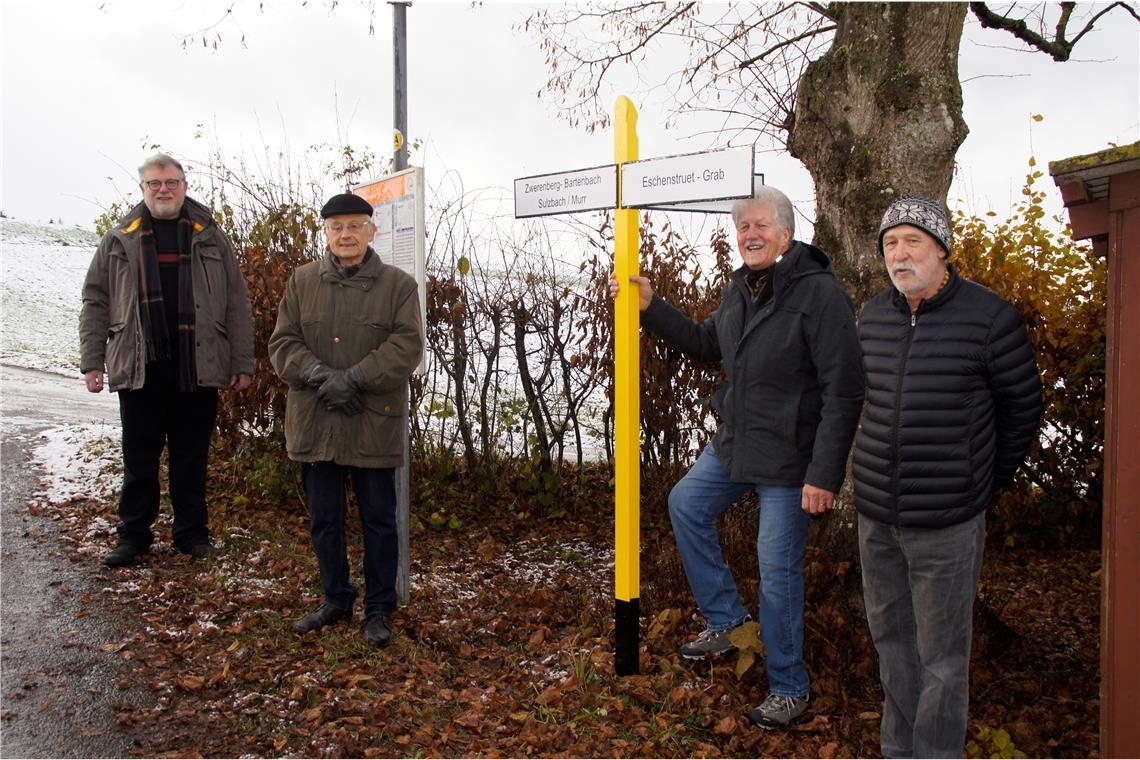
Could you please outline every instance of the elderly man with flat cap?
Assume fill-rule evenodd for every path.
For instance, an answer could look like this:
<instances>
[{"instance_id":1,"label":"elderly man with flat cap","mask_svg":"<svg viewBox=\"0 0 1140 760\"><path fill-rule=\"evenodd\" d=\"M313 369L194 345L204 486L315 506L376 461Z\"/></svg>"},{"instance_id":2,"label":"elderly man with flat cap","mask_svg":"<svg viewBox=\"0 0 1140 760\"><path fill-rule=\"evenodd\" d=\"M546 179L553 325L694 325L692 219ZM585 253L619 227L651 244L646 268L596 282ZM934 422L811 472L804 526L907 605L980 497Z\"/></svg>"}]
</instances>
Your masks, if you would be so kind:
<instances>
[{"instance_id":1,"label":"elderly man with flat cap","mask_svg":"<svg viewBox=\"0 0 1140 760\"><path fill-rule=\"evenodd\" d=\"M299 463L310 515L312 538L325 598L318 610L293 622L294 630L300 635L352 617L357 590L351 582L346 545L346 481L352 480L362 526L364 545L364 638L373 646L386 647L391 637L389 623L396 606L395 586L398 558L394 469L403 463L404 412L408 403L408 380L421 359L424 346L416 281L402 270L382 262L369 244L375 233L371 205L359 196L345 193L334 196L321 208L328 249L325 257L297 268L289 280L269 346L270 359L278 375L288 384L285 429L288 456Z\"/></svg>"}]
</instances>

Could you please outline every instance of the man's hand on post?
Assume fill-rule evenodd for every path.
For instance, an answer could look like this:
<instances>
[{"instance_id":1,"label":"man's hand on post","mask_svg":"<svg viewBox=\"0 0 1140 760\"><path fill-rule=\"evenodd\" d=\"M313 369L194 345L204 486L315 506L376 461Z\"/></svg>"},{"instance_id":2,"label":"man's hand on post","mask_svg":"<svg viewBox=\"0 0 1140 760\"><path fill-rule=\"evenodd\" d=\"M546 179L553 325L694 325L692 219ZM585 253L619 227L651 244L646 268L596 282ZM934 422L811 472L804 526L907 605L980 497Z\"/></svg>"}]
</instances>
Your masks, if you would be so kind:
<instances>
[{"instance_id":1,"label":"man's hand on post","mask_svg":"<svg viewBox=\"0 0 1140 760\"><path fill-rule=\"evenodd\" d=\"M830 491L805 483L802 490L802 509L812 515L820 515L825 513L833 507L834 503L834 493Z\"/></svg>"},{"instance_id":2,"label":"man's hand on post","mask_svg":"<svg viewBox=\"0 0 1140 760\"><path fill-rule=\"evenodd\" d=\"M643 311L647 309L653 297L654 291L648 278L635 275L631 275L628 280L638 286L639 304L639 310ZM616 298L618 294L620 286L616 276L611 276L609 289L611 298Z\"/></svg>"},{"instance_id":3,"label":"man's hand on post","mask_svg":"<svg viewBox=\"0 0 1140 760\"><path fill-rule=\"evenodd\" d=\"M104 372L101 370L89 370L85 375L85 381L86 389L92 393L97 393L102 391L104 386Z\"/></svg>"},{"instance_id":4,"label":"man's hand on post","mask_svg":"<svg viewBox=\"0 0 1140 760\"><path fill-rule=\"evenodd\" d=\"M250 386L252 382L252 378L251 375L245 374L230 375L229 388L236 391L240 391L244 390Z\"/></svg>"}]
</instances>

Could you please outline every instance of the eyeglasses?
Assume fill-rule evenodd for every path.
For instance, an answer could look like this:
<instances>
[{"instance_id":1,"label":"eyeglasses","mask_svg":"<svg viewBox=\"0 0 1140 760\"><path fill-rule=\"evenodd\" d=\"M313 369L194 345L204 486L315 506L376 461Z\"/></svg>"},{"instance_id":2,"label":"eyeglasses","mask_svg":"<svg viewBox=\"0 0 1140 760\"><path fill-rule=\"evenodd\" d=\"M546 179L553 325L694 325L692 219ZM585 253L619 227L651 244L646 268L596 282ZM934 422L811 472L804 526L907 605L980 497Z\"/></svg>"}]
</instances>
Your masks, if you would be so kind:
<instances>
[{"instance_id":1,"label":"eyeglasses","mask_svg":"<svg viewBox=\"0 0 1140 760\"><path fill-rule=\"evenodd\" d=\"M336 235L341 233L347 230L352 233L358 233L365 229L371 222L367 221L356 220L348 223L335 222L325 223L325 230L329 233Z\"/></svg>"},{"instance_id":2,"label":"eyeglasses","mask_svg":"<svg viewBox=\"0 0 1140 760\"><path fill-rule=\"evenodd\" d=\"M156 191L164 186L169 190L178 190L186 180L182 179L169 179L163 180L153 179L142 181L141 184L152 191Z\"/></svg>"}]
</instances>

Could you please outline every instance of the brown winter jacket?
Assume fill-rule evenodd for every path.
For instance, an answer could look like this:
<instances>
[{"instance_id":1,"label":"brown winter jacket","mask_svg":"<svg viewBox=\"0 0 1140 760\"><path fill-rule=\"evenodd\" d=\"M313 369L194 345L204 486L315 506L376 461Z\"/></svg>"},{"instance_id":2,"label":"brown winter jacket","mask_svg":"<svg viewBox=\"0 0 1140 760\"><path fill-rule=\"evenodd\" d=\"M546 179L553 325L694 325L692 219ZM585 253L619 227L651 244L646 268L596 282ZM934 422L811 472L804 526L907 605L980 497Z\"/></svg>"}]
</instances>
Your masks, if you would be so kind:
<instances>
[{"instance_id":1,"label":"brown winter jacket","mask_svg":"<svg viewBox=\"0 0 1140 760\"><path fill-rule=\"evenodd\" d=\"M106 369L109 391L141 389L145 382L145 344L139 311L141 211L145 207L141 203L104 235L89 267L83 289L83 305L80 316L81 372ZM191 244L191 269L195 304L196 368L198 386L227 388L232 375L254 373L254 329L248 290L229 241L203 205L186 197L185 206L195 226Z\"/></svg>"},{"instance_id":2,"label":"brown winter jacket","mask_svg":"<svg viewBox=\"0 0 1140 760\"><path fill-rule=\"evenodd\" d=\"M396 267L384 263L373 252L355 275L347 278L334 264L329 252L321 260L300 266L290 278L269 343L269 358L278 375L289 385L284 425L289 458L302 462L332 461L347 466L379 468L399 466L403 461L403 430L409 380L421 358L424 346L417 286L415 279ZM354 415L327 409L306 381L318 362L335 369L347 369L359 364L364 380L362 413Z\"/></svg>"}]
</instances>

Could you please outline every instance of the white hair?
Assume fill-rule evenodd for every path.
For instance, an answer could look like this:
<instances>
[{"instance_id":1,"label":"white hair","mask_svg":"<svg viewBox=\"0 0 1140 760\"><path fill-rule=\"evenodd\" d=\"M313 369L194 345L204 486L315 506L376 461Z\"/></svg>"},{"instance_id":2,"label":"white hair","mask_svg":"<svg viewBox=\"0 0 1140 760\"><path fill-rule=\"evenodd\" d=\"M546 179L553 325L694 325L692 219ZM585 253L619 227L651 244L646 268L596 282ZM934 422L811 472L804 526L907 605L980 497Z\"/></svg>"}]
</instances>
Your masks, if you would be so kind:
<instances>
[{"instance_id":1,"label":"white hair","mask_svg":"<svg viewBox=\"0 0 1140 760\"><path fill-rule=\"evenodd\" d=\"M138 169L140 181L144 172L149 169L157 167L161 169L170 166L177 168L185 180L185 171L181 163L170 155L159 152L145 159Z\"/></svg>"},{"instance_id":2,"label":"white hair","mask_svg":"<svg viewBox=\"0 0 1140 760\"><path fill-rule=\"evenodd\" d=\"M756 189L752 197L735 200L731 208L731 215L734 226L738 225L740 216L744 210L752 206L761 205L769 206L774 212L777 223L793 237L795 232L794 209L790 199L781 191L771 186L763 185Z\"/></svg>"}]
</instances>

